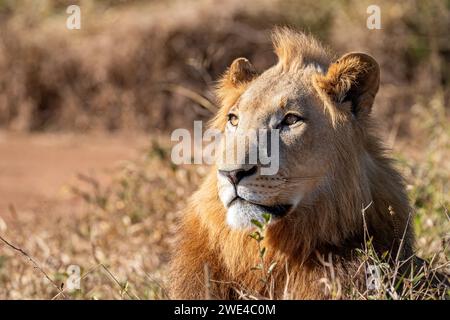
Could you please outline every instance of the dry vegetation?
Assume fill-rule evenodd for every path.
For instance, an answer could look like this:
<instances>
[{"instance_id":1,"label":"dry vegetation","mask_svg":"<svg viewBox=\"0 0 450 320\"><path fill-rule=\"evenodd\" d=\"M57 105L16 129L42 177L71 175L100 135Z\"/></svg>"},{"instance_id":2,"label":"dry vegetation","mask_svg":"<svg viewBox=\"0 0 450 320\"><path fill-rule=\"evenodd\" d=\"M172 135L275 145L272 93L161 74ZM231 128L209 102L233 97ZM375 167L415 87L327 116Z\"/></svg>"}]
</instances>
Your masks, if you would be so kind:
<instances>
[{"instance_id":1,"label":"dry vegetation","mask_svg":"<svg viewBox=\"0 0 450 320\"><path fill-rule=\"evenodd\" d=\"M444 1L407 1L401 2L378 1L382 11L382 30L370 31L366 29L366 1L329 2L320 0L310 1L230 1L225 4L217 1L193 1L188 3L175 1L82 1L82 31L69 31L64 28L66 1L0 1L0 126L12 130L34 131L39 130L135 130L149 132L152 138L148 150L140 158L124 163L114 174L114 183L102 186L94 177L80 176L81 185L72 188L72 193L85 201L83 213L64 215L22 215L11 206L10 219L0 219L0 298L152 299L166 298L165 285L168 256L178 211L199 183L207 168L197 166L177 167L171 163L168 131L178 127L192 127L193 120L210 118L214 102L211 89L218 76L235 57L246 56L261 70L275 60L269 41L269 30L275 24L287 24L312 32L340 53L358 50L369 52L380 62L382 73L381 89L374 108L379 119L388 144L393 147L400 168L408 181L408 191L415 210L413 219L417 237L418 255L432 262L430 267L450 271L450 136L449 3ZM388 286L377 292L352 293L353 298L418 298L411 290L394 296ZM71 292L62 286L68 277L67 267L72 264L80 265L82 273L81 289ZM379 261L388 283L393 271ZM336 289L334 282L323 282L331 291ZM376 259L366 251L367 259Z\"/></svg>"}]
</instances>

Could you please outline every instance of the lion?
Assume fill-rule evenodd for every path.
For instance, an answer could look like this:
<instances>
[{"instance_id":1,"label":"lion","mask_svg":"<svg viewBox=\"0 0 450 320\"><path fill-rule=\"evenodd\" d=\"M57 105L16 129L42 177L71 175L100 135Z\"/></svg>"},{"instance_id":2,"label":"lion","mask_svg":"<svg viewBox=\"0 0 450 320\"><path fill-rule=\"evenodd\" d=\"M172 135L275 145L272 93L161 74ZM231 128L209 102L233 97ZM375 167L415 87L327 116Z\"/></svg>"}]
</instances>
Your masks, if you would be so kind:
<instances>
[{"instance_id":1,"label":"lion","mask_svg":"<svg viewBox=\"0 0 450 320\"><path fill-rule=\"evenodd\" d=\"M261 175L261 165L221 161L217 160L197 192L192 196L186 209L182 211L177 241L170 267L170 294L173 299L236 299L244 292L259 297L302 299L319 299L330 298L330 290L324 290L323 280L331 262L334 268L333 273L342 287L365 285L365 272L358 269L359 264L355 249L364 248L369 238L375 251L381 254L387 251L403 260L413 255L414 234L410 223L411 211L403 180L376 134L371 112L380 82L380 69L376 60L367 54L351 52L335 59L330 51L311 36L286 28L276 28L273 32L273 45L279 62L262 73L258 73L253 65L245 58L235 59L218 83L217 92L220 108L210 125L233 138L250 130L279 128L279 170L275 175ZM265 261L276 262L270 273L270 284L263 280L260 270L254 270L260 261L259 243L248 237L255 220L262 221L265 214L271 215L262 240ZM226 144L221 144L218 154L226 153Z\"/></svg>"}]
</instances>

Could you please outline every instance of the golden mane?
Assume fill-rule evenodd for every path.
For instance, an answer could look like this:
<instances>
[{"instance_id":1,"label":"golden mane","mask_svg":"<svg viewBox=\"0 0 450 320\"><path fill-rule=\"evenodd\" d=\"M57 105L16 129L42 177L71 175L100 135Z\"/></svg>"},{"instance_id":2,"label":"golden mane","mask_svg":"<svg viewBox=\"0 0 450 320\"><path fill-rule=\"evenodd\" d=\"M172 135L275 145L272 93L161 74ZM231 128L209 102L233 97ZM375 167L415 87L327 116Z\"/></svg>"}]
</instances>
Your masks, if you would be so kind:
<instances>
[{"instance_id":1,"label":"golden mane","mask_svg":"<svg viewBox=\"0 0 450 320\"><path fill-rule=\"evenodd\" d=\"M316 64L320 66L324 69L326 69L330 63L332 58L330 51L326 48L312 36L297 32L289 28L283 27L277 27L272 34L272 40L275 52L278 57L280 65L285 69L299 68L297 67L310 64Z\"/></svg>"}]
</instances>

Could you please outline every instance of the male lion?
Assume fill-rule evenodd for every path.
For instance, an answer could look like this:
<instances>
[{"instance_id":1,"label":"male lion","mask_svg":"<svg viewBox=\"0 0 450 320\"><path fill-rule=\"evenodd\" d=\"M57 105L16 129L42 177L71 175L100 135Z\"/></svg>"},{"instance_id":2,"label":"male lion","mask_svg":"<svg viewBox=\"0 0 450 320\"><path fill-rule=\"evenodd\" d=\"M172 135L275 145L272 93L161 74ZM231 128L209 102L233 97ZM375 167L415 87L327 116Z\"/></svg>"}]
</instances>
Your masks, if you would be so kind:
<instances>
[{"instance_id":1,"label":"male lion","mask_svg":"<svg viewBox=\"0 0 450 320\"><path fill-rule=\"evenodd\" d=\"M218 161L182 213L182 222L179 232L180 238L171 264L170 291L173 298L201 299L207 297L226 299L238 298L238 291L273 298L330 298L330 290L324 290L323 279L331 268L343 289L353 286L365 285L364 270L357 272L359 264L355 249L364 247L370 234L373 246L380 255L387 251L403 260L413 254L413 232L409 224L411 211L402 178L386 155L380 141L373 132L371 109L379 87L380 71L377 62L365 53L348 53L333 62L329 52L311 37L282 27L273 32L273 42L279 62L274 66L259 75L247 59L239 58L234 61L219 83L217 92L221 107L211 126L236 137L249 130L266 129L279 129L279 171L274 175L262 176L260 165L230 163ZM253 219L262 221L264 212L272 215L263 242L266 252L263 257L267 263L278 262L271 272L269 283L261 281L266 276L259 270L254 270L260 261L257 242L249 238ZM226 144L222 144L219 154L226 152Z\"/></svg>"}]
</instances>

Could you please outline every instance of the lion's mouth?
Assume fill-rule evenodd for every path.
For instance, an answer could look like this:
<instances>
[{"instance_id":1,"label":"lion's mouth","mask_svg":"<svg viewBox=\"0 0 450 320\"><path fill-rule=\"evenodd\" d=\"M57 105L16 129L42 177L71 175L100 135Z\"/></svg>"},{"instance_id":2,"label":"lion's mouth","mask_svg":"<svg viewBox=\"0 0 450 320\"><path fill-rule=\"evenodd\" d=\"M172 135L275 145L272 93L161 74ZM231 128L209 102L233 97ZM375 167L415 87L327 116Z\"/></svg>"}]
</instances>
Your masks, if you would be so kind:
<instances>
[{"instance_id":1,"label":"lion's mouth","mask_svg":"<svg viewBox=\"0 0 450 320\"><path fill-rule=\"evenodd\" d=\"M293 206L288 204L285 205L283 204L272 206L268 206L260 204L250 201L244 199L238 196L237 196L232 200L231 200L228 206L231 206L235 201L245 202L257 207L277 218L279 218L283 217L288 214L291 210Z\"/></svg>"}]
</instances>

